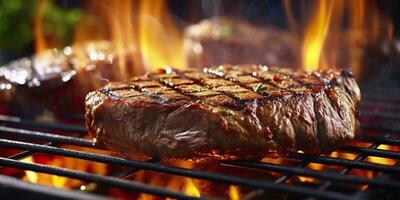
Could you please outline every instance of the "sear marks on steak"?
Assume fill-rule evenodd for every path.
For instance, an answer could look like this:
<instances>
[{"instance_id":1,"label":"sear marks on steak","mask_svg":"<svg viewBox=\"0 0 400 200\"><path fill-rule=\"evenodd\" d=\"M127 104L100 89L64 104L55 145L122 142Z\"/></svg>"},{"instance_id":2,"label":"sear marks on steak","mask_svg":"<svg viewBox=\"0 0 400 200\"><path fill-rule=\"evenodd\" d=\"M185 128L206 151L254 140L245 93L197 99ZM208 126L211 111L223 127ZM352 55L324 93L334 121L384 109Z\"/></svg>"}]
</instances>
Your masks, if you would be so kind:
<instances>
[{"instance_id":1,"label":"sear marks on steak","mask_svg":"<svg viewBox=\"0 0 400 200\"><path fill-rule=\"evenodd\" d=\"M324 70L308 73L282 68L269 68L265 66L253 65L239 66L225 65L214 68L206 68L202 71L180 71L169 68L162 72L148 74L123 82L113 82L103 88L88 94L86 98L86 123L98 144L132 159L144 155L149 157L198 160L207 158L224 159L257 159L267 156L283 156L289 152L302 151L309 154L328 153L347 143L354 137L357 127L357 109L360 98L360 91L351 72L344 70Z\"/></svg>"}]
</instances>

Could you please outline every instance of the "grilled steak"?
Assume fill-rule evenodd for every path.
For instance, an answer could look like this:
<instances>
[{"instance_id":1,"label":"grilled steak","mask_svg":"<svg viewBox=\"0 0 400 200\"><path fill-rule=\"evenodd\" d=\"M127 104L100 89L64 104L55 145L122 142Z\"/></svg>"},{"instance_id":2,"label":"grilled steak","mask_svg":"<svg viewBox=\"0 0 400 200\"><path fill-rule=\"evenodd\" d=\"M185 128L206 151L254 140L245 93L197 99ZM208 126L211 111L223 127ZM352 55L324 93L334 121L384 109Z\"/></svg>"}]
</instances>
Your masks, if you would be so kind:
<instances>
[{"instance_id":1,"label":"grilled steak","mask_svg":"<svg viewBox=\"0 0 400 200\"><path fill-rule=\"evenodd\" d=\"M97 142L109 149L128 157L143 156L182 159L200 159L204 158L231 159L243 158L255 159L267 156L282 156L289 152L301 151L311 154L327 153L347 143L354 137L357 126L357 107L360 100L360 91L351 72L344 70L324 70L308 73L282 68L271 68L256 65L246 66L223 65L215 68L207 68L202 71L180 71L168 68L164 72L148 74L128 81L111 83L103 88L88 94L86 98L86 119L87 125Z\"/></svg>"}]
</instances>

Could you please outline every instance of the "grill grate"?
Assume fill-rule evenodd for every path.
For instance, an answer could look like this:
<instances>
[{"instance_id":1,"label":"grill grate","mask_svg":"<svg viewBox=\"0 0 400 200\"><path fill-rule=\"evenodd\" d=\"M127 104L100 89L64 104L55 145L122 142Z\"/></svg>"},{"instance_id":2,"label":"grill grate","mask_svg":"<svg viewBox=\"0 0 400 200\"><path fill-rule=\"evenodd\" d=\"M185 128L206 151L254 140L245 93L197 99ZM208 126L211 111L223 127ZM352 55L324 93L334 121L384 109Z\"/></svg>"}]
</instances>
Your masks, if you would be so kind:
<instances>
[{"instance_id":1,"label":"grill grate","mask_svg":"<svg viewBox=\"0 0 400 200\"><path fill-rule=\"evenodd\" d=\"M85 127L60 123L51 123L26 120L16 117L0 116L0 148L21 149L17 154L0 158L0 166L32 171L67 177L93 183L117 188L160 196L181 199L201 199L201 198L189 196L183 193L152 185L132 181L124 178L140 170L145 170L198 179L252 188L253 190L243 197L243 199L256 199L266 191L276 191L301 196L297 199L312 197L323 199L355 199L366 198L361 194L366 190L358 188L352 193L345 190L336 189L335 185L344 184L366 185L370 188L378 188L386 190L400 189L400 180L379 178L385 175L396 177L400 174L400 168L396 163L400 158L400 140L397 136L400 131L397 121L400 117L399 113L392 112L391 105L396 107L400 101L400 97L396 96L386 101L390 103L372 105L377 99L376 95L370 98L368 96L363 99L362 113L368 113L362 117L361 130L357 140L362 142L373 143L366 147L351 145L344 147L339 151L355 154L355 158L351 160L342 158L326 156L312 156L299 153L291 153L288 158L300 163L299 165L291 166L266 162L244 161L219 161L223 165L260 170L267 172L276 172L280 174L275 180L257 180L220 173L189 169L164 165L155 160L149 160L145 162L125 159L119 157L88 152L67 148L59 145L71 145L96 149L92 140L82 138L86 133ZM101 175L69 169L33 163L24 163L20 160L36 153L40 153L74 158L124 167L124 169L110 176ZM313 178L320 180L313 188L308 184L292 184L289 180L295 176L301 176ZM379 164L365 161L366 158L371 156L397 160L395 165ZM318 170L312 169L307 167L310 163L341 167L340 171ZM372 171L381 175L370 178L349 174L352 169ZM52 190L40 189L40 194L54 197L57 193L64 198L68 198L63 190ZM17 192L30 187L21 187L26 182L15 180L12 185L6 186L17 188ZM391 145L399 149L391 150L379 149L379 145ZM372 119L385 123L374 124L368 123ZM83 192L70 190L71 194L79 195ZM1 188L8 183L0 181ZM56 133L60 131L67 134L62 135ZM92 194L84 194L87 199ZM376 109L385 111L376 112ZM18 138L18 140L9 138Z\"/></svg>"}]
</instances>

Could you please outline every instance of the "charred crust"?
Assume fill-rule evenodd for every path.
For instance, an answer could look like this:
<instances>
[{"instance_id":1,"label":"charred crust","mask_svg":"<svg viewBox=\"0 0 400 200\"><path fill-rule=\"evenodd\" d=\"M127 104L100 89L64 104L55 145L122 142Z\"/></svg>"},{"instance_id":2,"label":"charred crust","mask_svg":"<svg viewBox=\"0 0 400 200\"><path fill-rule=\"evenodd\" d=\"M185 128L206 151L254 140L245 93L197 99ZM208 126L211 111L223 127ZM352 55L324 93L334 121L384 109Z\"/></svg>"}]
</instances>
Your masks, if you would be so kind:
<instances>
[{"instance_id":1,"label":"charred crust","mask_svg":"<svg viewBox=\"0 0 400 200\"><path fill-rule=\"evenodd\" d=\"M354 76L353 72L349 69L343 69L340 74L342 75L340 76L351 78L355 77Z\"/></svg>"}]
</instances>

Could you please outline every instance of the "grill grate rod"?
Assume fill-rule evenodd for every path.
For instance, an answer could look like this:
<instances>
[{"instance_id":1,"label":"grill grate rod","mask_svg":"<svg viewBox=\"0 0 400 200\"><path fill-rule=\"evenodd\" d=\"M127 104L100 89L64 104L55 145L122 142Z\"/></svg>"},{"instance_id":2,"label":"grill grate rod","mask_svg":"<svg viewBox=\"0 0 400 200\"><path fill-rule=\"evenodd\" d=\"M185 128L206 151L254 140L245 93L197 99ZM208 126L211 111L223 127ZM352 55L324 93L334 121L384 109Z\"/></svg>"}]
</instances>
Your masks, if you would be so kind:
<instances>
[{"instance_id":1,"label":"grill grate rod","mask_svg":"<svg viewBox=\"0 0 400 200\"><path fill-rule=\"evenodd\" d=\"M400 140L391 138L383 138L363 135L359 135L358 138L364 140L375 142L373 143L378 142L384 144L396 145L400 145ZM370 125L362 124L362 128L367 129L373 129L379 131L400 131L400 127L393 126L389 126L383 127L379 125L372 126ZM27 136L27 138L40 140L41 139L52 140L52 136L55 134L43 133L48 135L44 137L36 134L35 136ZM23 126L18 123L11 120L2 120L0 115L0 122L11 125L15 126L24 127L27 123ZM81 138L66 137L60 140L56 139L58 143L67 143L71 140L79 139ZM361 150L355 149L355 151L365 151L364 154L369 154L382 153L381 150L375 149L379 152L370 151L366 147L365 150ZM45 124L45 128L61 130L68 131L72 131L72 129L68 129L64 130L63 127L55 126L46 126ZM44 128L40 124L44 123L42 122L30 121L35 128ZM80 133L87 133L86 127L81 126L72 126L75 127L79 127ZM382 156L389 157L394 155L392 151L388 152L384 151ZM88 146L92 146L93 141L89 140L82 139ZM295 156L297 155L292 155L295 159L303 161L304 164L306 161L311 162L308 160L301 160L302 158ZM376 117L381 118L385 118L379 115L375 115ZM7 131L9 132L5 134L12 134L12 131ZM324 157L318 157L324 160ZM364 163L358 161L355 163ZM374 113L370 114L374 117ZM348 149L346 150L350 151L353 149ZM24 136L24 133L19 136ZM28 121L30 120L22 120L24 121ZM380 170L375 168L374 170ZM46 124L51 124L50 122ZM49 136L47 139L45 137ZM79 143L75 145L80 145ZM199 177L203 179L205 178ZM349 162L350 160L346 161ZM356 148L358 147L353 147ZM33 152L35 151L30 151Z\"/></svg>"},{"instance_id":2,"label":"grill grate rod","mask_svg":"<svg viewBox=\"0 0 400 200\"><path fill-rule=\"evenodd\" d=\"M320 190L324 190L332 185L334 183L330 180L326 180L318 189ZM349 173L352 168L348 166L345 168L343 169L338 173L342 175ZM360 154L353 160L356 161L361 161L367 157L367 155L365 154ZM371 144L369 147L370 148L375 149L380 145L378 144Z\"/></svg>"},{"instance_id":3,"label":"grill grate rod","mask_svg":"<svg viewBox=\"0 0 400 200\"><path fill-rule=\"evenodd\" d=\"M122 178L126 178L130 176L136 172L140 170L136 168L126 168L125 170L121 171L119 171L111 175L113 177ZM91 185L96 184L96 183L91 182L93 183L88 183L84 185L81 185L81 187L84 186L86 188L90 188ZM156 160L151 159L147 161L145 162L159 162Z\"/></svg>"},{"instance_id":4,"label":"grill grate rod","mask_svg":"<svg viewBox=\"0 0 400 200\"><path fill-rule=\"evenodd\" d=\"M230 176L217 173L210 173L197 170L187 169L174 167L170 167L152 163L129 160L117 157L91 153L48 146L0 139L0 146L11 147L15 148L28 149L39 152L60 155L99 162L108 163L149 170L189 177L214 181L244 186L252 187L269 190L275 190L300 194L322 198L331 199L352 199L347 196L336 192L326 191L317 191L303 186L285 185L277 185L271 182L251 180L246 179L233 176ZM6 165L10 165L10 163L1 159L0 160L0 164ZM19 164L12 163L14 166ZM92 180L88 180L91 182L96 182ZM23 169L30 170L25 168L19 167ZM32 169L33 172L38 170ZM61 175L60 173L55 175ZM40 166L35 166L40 168Z\"/></svg>"},{"instance_id":5,"label":"grill grate rod","mask_svg":"<svg viewBox=\"0 0 400 200\"><path fill-rule=\"evenodd\" d=\"M372 136L365 135L361 135L357 137L357 139L362 140L373 142L376 142L382 144L392 145L396 146L400 146L400 139L388 138Z\"/></svg>"},{"instance_id":6,"label":"grill grate rod","mask_svg":"<svg viewBox=\"0 0 400 200\"><path fill-rule=\"evenodd\" d=\"M290 153L289 156L290 158L302 160L310 162L318 163L322 164L333 165L344 166L352 168L357 168L371 170L377 170L383 172L395 174L399 174L400 172L400 168L398 167L385 165L381 164L373 163L362 162L357 160L349 160L337 158L322 156L315 156L303 154L295 153Z\"/></svg>"},{"instance_id":7,"label":"grill grate rod","mask_svg":"<svg viewBox=\"0 0 400 200\"><path fill-rule=\"evenodd\" d=\"M379 164L367 163L362 162L343 159L318 156L311 156L303 154L291 154L291 157L295 159L302 159L300 160L306 159L312 162L316 162L324 164L328 164L341 165L351 166L364 169L381 170L385 172L394 173L400 173L400 168L383 165ZM77 144L79 145L93 147L93 141L86 139L63 136L39 132L29 131L18 131L14 132L13 129L5 129L2 127L0 127L0 132L7 130L6 134L12 134L12 133L24 135L25 134L33 139L42 139L46 138L48 141L55 142L61 142L67 144ZM395 152L391 152L380 150L363 149L359 151L367 151L374 155L383 157L388 156L396 156ZM353 150L357 150L354 147ZM15 130L20 130L19 128Z\"/></svg>"},{"instance_id":8,"label":"grill grate rod","mask_svg":"<svg viewBox=\"0 0 400 200\"><path fill-rule=\"evenodd\" d=\"M28 130L13 128L2 126L0 126L0 134L6 134L14 136L19 136L31 139L38 140L44 140L54 142L59 142L65 144L80 145L78 146L93 147L95 142L92 140L75 137L66 136L36 131L32 131ZM363 148L352 146L347 146L342 148L342 150L359 153L364 152L371 154L369 155L391 158L400 159L400 155L396 151L382 150L367 148ZM395 145L400 145L400 139L395 139L383 137L376 137L363 135L359 135L357 139L370 141L384 144Z\"/></svg>"},{"instance_id":9,"label":"grill grate rod","mask_svg":"<svg viewBox=\"0 0 400 200\"><path fill-rule=\"evenodd\" d=\"M287 180L289 180L292 176L294 174L290 173L287 172L283 174L273 182L277 184L278 184L282 183ZM309 162L302 162L301 167L299 168L304 168L305 166L309 164Z\"/></svg>"},{"instance_id":10,"label":"grill grate rod","mask_svg":"<svg viewBox=\"0 0 400 200\"><path fill-rule=\"evenodd\" d=\"M60 142L66 144L78 145L80 146L91 147L95 146L93 140L90 140L76 137L72 137L54 134L42 132L28 130L13 128L2 126L0 126L0 133L2 134L6 134L14 136L19 136L31 139L40 140L44 140L54 142Z\"/></svg>"},{"instance_id":11,"label":"grill grate rod","mask_svg":"<svg viewBox=\"0 0 400 200\"><path fill-rule=\"evenodd\" d=\"M370 148L365 148L353 146L346 146L341 149L350 152L352 152L362 154L366 154L369 156L374 156L388 158L396 159L400 159L400 154L398 151L386 150Z\"/></svg>"},{"instance_id":12,"label":"grill grate rod","mask_svg":"<svg viewBox=\"0 0 400 200\"><path fill-rule=\"evenodd\" d=\"M0 193L3 198L8 198L13 197L13 199L27 199L29 195L29 199L39 199L44 200L46 199L51 200L55 199L70 200L76 199L95 200L111 200L111 198L105 197L98 195L85 193L76 191L72 191L61 189L44 186L37 184L33 184L25 182L16 178L13 178L8 176L0 175Z\"/></svg>"},{"instance_id":13,"label":"grill grate rod","mask_svg":"<svg viewBox=\"0 0 400 200\"><path fill-rule=\"evenodd\" d=\"M366 184L381 187L389 187L393 188L400 189L400 182L390 181L379 181L372 179L368 179L360 177L349 175L340 175L337 173L328 172L320 173L318 171L310 170L305 168L297 167L287 167L280 165L268 163L255 162L249 161L220 161L223 163L229 165L233 165L239 167L246 167L258 169L282 172L294 175L299 175L306 176L314 178L320 178L332 180L336 181L347 182L351 183Z\"/></svg>"},{"instance_id":14,"label":"grill grate rod","mask_svg":"<svg viewBox=\"0 0 400 200\"><path fill-rule=\"evenodd\" d=\"M171 191L158 187L148 185L140 183L128 181L126 180L114 177L97 175L84 172L77 171L64 168L54 167L47 166L42 164L38 164L26 163L5 158L0 158L0 164L9 167L17 168L18 169L27 170L50 174L78 179L90 182L95 182L108 185L122 188L130 190L143 192L155 195L180 199L200 199L202 198L188 196L183 194L179 192Z\"/></svg>"},{"instance_id":15,"label":"grill grate rod","mask_svg":"<svg viewBox=\"0 0 400 200\"><path fill-rule=\"evenodd\" d=\"M51 122L45 122L30 120L24 119L17 117L2 115L0 115L0 123L5 123L11 125L19 126L24 127L38 128L43 129L52 129L68 131L82 134L83 133L87 133L87 131L86 127L77 125L72 125L61 123Z\"/></svg>"},{"instance_id":16,"label":"grill grate rod","mask_svg":"<svg viewBox=\"0 0 400 200\"><path fill-rule=\"evenodd\" d=\"M19 133L24 134L26 134L35 136L31 138L40 139L42 139L42 136L51 141L54 139L52 138L56 138L55 140L59 142L67 143L74 142L76 138L85 145L93 144L91 140L69 137L65 136L61 137L61 140L58 135L50 134L48 134L40 132L42 134L37 134L37 132L31 131L24 131ZM7 127L0 127L0 130L6 130L8 134L12 134L14 130L20 130L18 129L10 129ZM375 153L380 153L381 150L380 150L373 152L374 155L378 155ZM393 156L394 154L394 152L390 152L390 155ZM385 154L381 154L378 156L386 156ZM366 149L368 151L372 151L367 149ZM377 183L378 185L381 183ZM362 161L361 164L363 164Z\"/></svg>"},{"instance_id":17,"label":"grill grate rod","mask_svg":"<svg viewBox=\"0 0 400 200\"><path fill-rule=\"evenodd\" d=\"M138 169L134 168L128 168L122 171L117 172L109 176L122 179L128 177L134 173L138 171ZM74 189L77 190L88 192L92 192L96 190L97 190L97 183L95 182L88 182L88 183L81 185L77 188Z\"/></svg>"}]
</instances>

